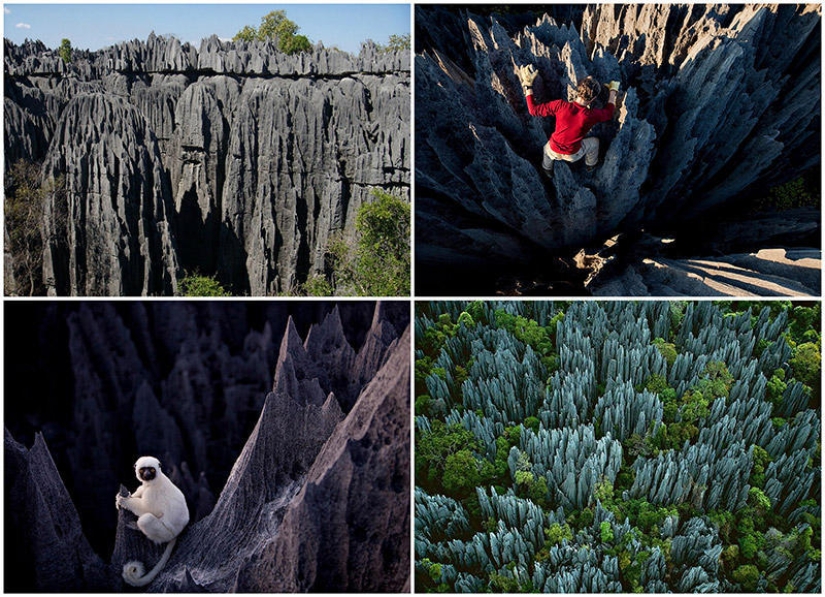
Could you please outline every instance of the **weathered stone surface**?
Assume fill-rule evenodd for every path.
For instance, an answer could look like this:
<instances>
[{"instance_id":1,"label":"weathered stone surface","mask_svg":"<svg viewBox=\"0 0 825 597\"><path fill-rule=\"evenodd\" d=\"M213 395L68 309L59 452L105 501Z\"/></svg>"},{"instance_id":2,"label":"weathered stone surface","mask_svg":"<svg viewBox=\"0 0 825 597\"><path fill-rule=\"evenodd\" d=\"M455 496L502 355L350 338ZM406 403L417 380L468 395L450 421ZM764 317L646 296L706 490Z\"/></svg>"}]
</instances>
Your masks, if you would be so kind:
<instances>
[{"instance_id":1,"label":"weathered stone surface","mask_svg":"<svg viewBox=\"0 0 825 597\"><path fill-rule=\"evenodd\" d=\"M177 553L150 589L165 592L186 590L191 583L208 591L287 592L314 590L400 592L409 574L409 328L386 348L386 364L369 379L348 414L344 414L332 392L324 396L326 383L312 374L326 368L329 381L341 375L341 350L304 351L293 325L289 326L284 338L272 392L268 395L258 424L240 456L212 513L181 536ZM306 342L328 334L324 346L340 345L342 334L334 311L320 328L313 328Z\"/></svg>"},{"instance_id":2,"label":"weathered stone surface","mask_svg":"<svg viewBox=\"0 0 825 597\"><path fill-rule=\"evenodd\" d=\"M117 586L107 566L93 551L83 533L77 512L56 468L42 435L37 435L33 447L29 450L17 443L5 427L4 448L4 473L5 501L4 531L8 540L6 552L6 581L4 592L82 592L86 590L111 591ZM34 579L34 585L21 584L21 579Z\"/></svg>"},{"instance_id":3,"label":"weathered stone surface","mask_svg":"<svg viewBox=\"0 0 825 597\"><path fill-rule=\"evenodd\" d=\"M152 248L141 263L134 263L145 240L128 238L137 232L121 222L106 232L80 220L72 225L86 228L85 233L51 243L45 277L53 295L174 294L179 276L190 273L214 274L236 294L268 295L289 291L325 267L324 254L331 233L354 234L356 210L373 200L372 191L378 188L408 199L410 182L410 65L408 52L382 52L368 42L357 56L319 46L295 56L284 55L270 42L222 42L215 37L203 40L199 50L170 37L151 36L146 42L127 42L93 53L76 53L70 66L40 43L17 47L6 41L5 146L7 167L15 159L53 162L43 173L48 179L58 165L71 181L75 198L99 189L101 202L121 205L133 212L164 219L145 222L146 227L163 228L169 242L159 251ZM112 183L112 172L82 167L80 149L91 159L109 162L127 155L148 165L128 180ZM75 258L86 249L82 242L111 246L132 245L128 253L106 250L103 264ZM66 135L81 136L91 123L108 129L79 147L65 146ZM133 202L149 194L165 213ZM131 270L117 277L113 267L123 260ZM140 264L150 269L152 280L139 280L150 272L133 273ZM77 218L95 212L79 202ZM54 229L57 213L48 212L46 226Z\"/></svg>"},{"instance_id":4,"label":"weathered stone surface","mask_svg":"<svg viewBox=\"0 0 825 597\"><path fill-rule=\"evenodd\" d=\"M732 254L721 257L680 259L658 257L643 260L602 278L597 278L590 288L594 296L682 296L686 295L703 296L819 296L821 292L821 252L817 250L764 249L752 254Z\"/></svg>"},{"instance_id":5,"label":"weathered stone surface","mask_svg":"<svg viewBox=\"0 0 825 597\"><path fill-rule=\"evenodd\" d=\"M409 433L409 356L410 336L409 327L389 353L389 359L367 386L348 416L335 430L318 455L301 489L289 505L277 535L254 552L239 573L236 589L243 592L401 592L408 579L407 563L409 556L408 530L410 525L408 492L410 463L409 445L400 450L399 439Z\"/></svg>"},{"instance_id":6,"label":"weathered stone surface","mask_svg":"<svg viewBox=\"0 0 825 597\"><path fill-rule=\"evenodd\" d=\"M179 272L171 220L173 209L167 180L163 171L155 137L138 111L124 99L101 94L75 96L63 111L43 167L44 178L56 189L48 195L44 208L45 241L44 280L50 295L95 296L147 295L174 294ZM61 178L66 190L57 182Z\"/></svg>"},{"instance_id":7,"label":"weathered stone surface","mask_svg":"<svg viewBox=\"0 0 825 597\"><path fill-rule=\"evenodd\" d=\"M537 258L574 255L581 247L596 246L617 233L700 225L703 218L806 171L820 161L820 7L816 5L628 5L587 6L578 18L580 29L546 15L526 27L516 26L513 15L482 17L467 9L421 6L416 8L416 247L417 279L464 267L480 276ZM622 89L614 121L597 125L590 133L601 140L600 166L589 176L581 164L557 163L552 182L541 171L542 148L553 129L553 120L530 117L515 69L529 62L540 71L533 90L538 101L569 97L577 81L590 74L601 81L620 80ZM447 285L441 294L461 294L461 288ZM807 234L807 224L819 225L819 217L796 230ZM778 225L787 231L788 219L778 218Z\"/></svg>"},{"instance_id":8,"label":"weathered stone surface","mask_svg":"<svg viewBox=\"0 0 825 597\"><path fill-rule=\"evenodd\" d=\"M138 557L151 566L159 555L140 535L125 527L129 517L116 511L112 501L120 483L137 487L130 468L137 454L155 454L187 498L192 522L180 537L164 575L150 589L176 591L228 591L245 582L264 583L267 576L244 572L248 557L261 552L275 537L289 505L321 466L318 457L333 443L348 446L351 434L376 438L376 460L349 478L330 473L328 478L340 480L339 492L352 485L380 511L394 512L391 522L352 565L349 584L354 590L367 580L356 575L354 567L370 569L370 583L383 583L385 590L401 590L409 571L409 504L408 483L397 476L409 470L409 303L173 302L19 303L7 312L9 329L32 345L35 362L21 354L10 362L6 377L14 386L16 376L33 377L45 385L36 390L48 398L36 404L13 403L6 412L6 425L29 444L34 430L41 430L62 465L60 470L79 513L89 542L99 554L113 553L107 578L87 578L75 569L66 571L65 585L77 592L121 589L120 570L124 561ZM38 577L33 551L44 547L26 531L22 534L21 567L7 579L26 589L48 585L50 576ZM7 528L27 527L32 501L11 493L19 507L6 517ZM6 487L18 486L18 448L11 450L7 433ZM53 465L35 483L50 490L60 479ZM320 564L297 559L290 564L296 569ZM337 519L338 513L317 511L312 517ZM80 562L90 566L96 561L90 548ZM343 512L354 506L352 499L339 503ZM216 504L212 488L224 487ZM356 535L356 527L335 530ZM40 535L50 533L51 517ZM384 481L396 483L385 492ZM335 511L334 503L318 505Z\"/></svg>"}]
</instances>

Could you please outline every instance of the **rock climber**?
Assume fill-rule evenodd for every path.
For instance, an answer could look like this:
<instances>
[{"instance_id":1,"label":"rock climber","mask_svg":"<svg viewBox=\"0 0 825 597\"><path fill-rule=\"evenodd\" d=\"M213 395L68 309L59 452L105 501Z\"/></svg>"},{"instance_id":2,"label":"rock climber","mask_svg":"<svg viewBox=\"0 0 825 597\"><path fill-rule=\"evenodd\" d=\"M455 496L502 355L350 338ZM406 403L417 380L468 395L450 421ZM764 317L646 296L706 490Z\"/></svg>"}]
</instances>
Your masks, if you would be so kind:
<instances>
[{"instance_id":1,"label":"rock climber","mask_svg":"<svg viewBox=\"0 0 825 597\"><path fill-rule=\"evenodd\" d=\"M542 166L548 176L552 176L554 161L559 160L570 162L576 162L584 156L588 173L592 171L598 162L599 148L599 138L585 136L595 124L610 120L613 116L619 88L619 81L611 81L607 86L609 90L608 105L604 108L594 108L590 107L599 94L602 86L592 77L588 76L578 83L574 101L570 102L560 99L540 104L534 100L532 85L539 72L533 65L526 65L518 68L518 75L521 82L530 114L539 117L555 116L556 120L555 130L544 147Z\"/></svg>"}]
</instances>

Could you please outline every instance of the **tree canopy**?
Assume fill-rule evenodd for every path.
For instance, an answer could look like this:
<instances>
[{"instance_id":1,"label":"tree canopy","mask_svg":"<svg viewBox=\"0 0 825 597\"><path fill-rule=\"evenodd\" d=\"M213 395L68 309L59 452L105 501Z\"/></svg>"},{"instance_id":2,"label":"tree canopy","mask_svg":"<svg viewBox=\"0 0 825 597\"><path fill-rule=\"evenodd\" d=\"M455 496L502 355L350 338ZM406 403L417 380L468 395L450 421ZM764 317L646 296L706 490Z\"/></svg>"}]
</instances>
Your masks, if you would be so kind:
<instances>
[{"instance_id":1,"label":"tree canopy","mask_svg":"<svg viewBox=\"0 0 825 597\"><path fill-rule=\"evenodd\" d=\"M311 43L305 35L298 35L299 27L296 23L288 19L284 10L276 10L270 12L262 17L260 26L256 28L249 25L245 26L233 37L233 41L244 41L249 42L257 40L259 41L274 40L282 52L290 54L311 50Z\"/></svg>"}]
</instances>

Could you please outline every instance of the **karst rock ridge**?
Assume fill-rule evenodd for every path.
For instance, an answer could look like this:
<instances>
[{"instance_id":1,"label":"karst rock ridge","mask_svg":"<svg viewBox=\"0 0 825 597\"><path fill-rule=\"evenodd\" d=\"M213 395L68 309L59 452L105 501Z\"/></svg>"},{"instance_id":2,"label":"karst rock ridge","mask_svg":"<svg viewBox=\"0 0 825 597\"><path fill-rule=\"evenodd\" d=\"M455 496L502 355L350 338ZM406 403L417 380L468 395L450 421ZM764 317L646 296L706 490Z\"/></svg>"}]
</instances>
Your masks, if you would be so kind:
<instances>
[{"instance_id":1,"label":"karst rock ridge","mask_svg":"<svg viewBox=\"0 0 825 597\"><path fill-rule=\"evenodd\" d=\"M410 325L404 305L378 303L361 347L356 351L345 337L340 311L336 308L302 338L291 317L285 327L271 388L265 397L257 424L242 449L213 508L184 529L163 572L146 589L151 592L281 592L336 591L387 593L410 589L410 400ZM32 569L16 573L31 576L30 590L83 592L124 590L120 572L125 562L138 559L153 567L163 549L150 543L132 526L133 514L119 510L113 553L105 560L93 551L85 537L77 511L40 432L29 450L19 443L5 430L8 505L16 512L8 523L16 532L23 559ZM168 468L174 481L186 490L191 513L195 503L179 467ZM113 507L117 485L111 485L105 502Z\"/></svg>"},{"instance_id":2,"label":"karst rock ridge","mask_svg":"<svg viewBox=\"0 0 825 597\"><path fill-rule=\"evenodd\" d=\"M756 257L754 267L739 270L754 286L734 281L742 261L758 250L789 246L781 241L820 231L819 209L776 214L751 226L734 202L787 181L821 162L820 85L821 5L723 5L633 4L582 6L580 31L564 13L558 21L547 14L519 30L511 16L480 16L467 9L416 7L416 261L419 267L482 271L494 264L512 264L583 247L598 247L618 233L693 227L695 237L703 235L702 218L725 208L739 219L739 231L713 237L708 230L696 258L712 254L714 267L729 272L715 287L702 283L707 276L696 263L677 259L636 263L618 276L606 268L591 288L622 294L761 294L818 294L819 281L806 285L808 277L818 279L819 245L789 245L793 249L815 249L766 262ZM602 82L620 80L621 91L614 121L595 126L592 133L601 140L600 165L590 176L581 164L557 163L551 181L541 171L542 148L553 129L553 120L529 116L516 68L534 64L540 73L533 87L537 100L572 99L576 83L590 74ZM761 280L799 258L814 260L815 277L789 269L787 288L759 288ZM685 282L669 285L657 269ZM728 242L742 231L737 248ZM720 223L714 214L707 227Z\"/></svg>"},{"instance_id":3,"label":"karst rock ridge","mask_svg":"<svg viewBox=\"0 0 825 597\"><path fill-rule=\"evenodd\" d=\"M42 180L54 187L47 198L44 220L44 281L50 295L173 295L182 276L196 272L216 275L235 294L268 295L287 292L325 268L324 255L331 234L353 235L358 207L373 200L375 188L409 200L410 172L410 52L386 51L367 41L357 56L317 44L311 51L290 56L279 52L273 42L226 42L212 36L196 47L171 37L151 35L146 41L134 40L94 52L75 51L69 65L38 41L17 46L5 39L4 149L6 170L19 159L42 163Z\"/></svg>"}]
</instances>

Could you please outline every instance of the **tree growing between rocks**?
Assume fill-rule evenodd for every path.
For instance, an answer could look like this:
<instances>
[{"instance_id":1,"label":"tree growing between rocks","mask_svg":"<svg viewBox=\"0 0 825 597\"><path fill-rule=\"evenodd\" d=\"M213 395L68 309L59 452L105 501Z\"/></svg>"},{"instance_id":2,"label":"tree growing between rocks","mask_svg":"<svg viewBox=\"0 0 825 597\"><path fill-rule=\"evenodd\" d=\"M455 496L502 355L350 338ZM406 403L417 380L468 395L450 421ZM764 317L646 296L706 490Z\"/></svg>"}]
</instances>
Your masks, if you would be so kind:
<instances>
[{"instance_id":1,"label":"tree growing between rocks","mask_svg":"<svg viewBox=\"0 0 825 597\"><path fill-rule=\"evenodd\" d=\"M318 275L309 279L302 287L304 293L310 295L403 296L410 295L410 206L402 200L381 190L372 191L377 201L361 206L356 221L357 241L352 241L339 234L331 241L327 250L331 272L329 277Z\"/></svg>"},{"instance_id":2,"label":"tree growing between rocks","mask_svg":"<svg viewBox=\"0 0 825 597\"><path fill-rule=\"evenodd\" d=\"M66 38L63 38L60 47L58 51L59 55L65 64L71 63L72 59L72 46L70 40Z\"/></svg>"},{"instance_id":3,"label":"tree growing between rocks","mask_svg":"<svg viewBox=\"0 0 825 597\"><path fill-rule=\"evenodd\" d=\"M46 184L40 183L40 165L22 159L13 164L4 178L4 202L6 251L11 254L12 270L6 277L6 285L4 291L5 295L32 296L44 294L42 275L43 271L43 248L42 225L45 198L50 192L59 193L65 189L65 179L61 176Z\"/></svg>"},{"instance_id":4,"label":"tree growing between rocks","mask_svg":"<svg viewBox=\"0 0 825 597\"><path fill-rule=\"evenodd\" d=\"M234 41L257 41L276 40L279 50L290 55L300 52L308 51L311 47L311 43L305 35L298 35L299 27L296 23L287 18L285 10L274 10L262 17L260 25L257 29L248 25L243 28L233 37Z\"/></svg>"}]
</instances>

